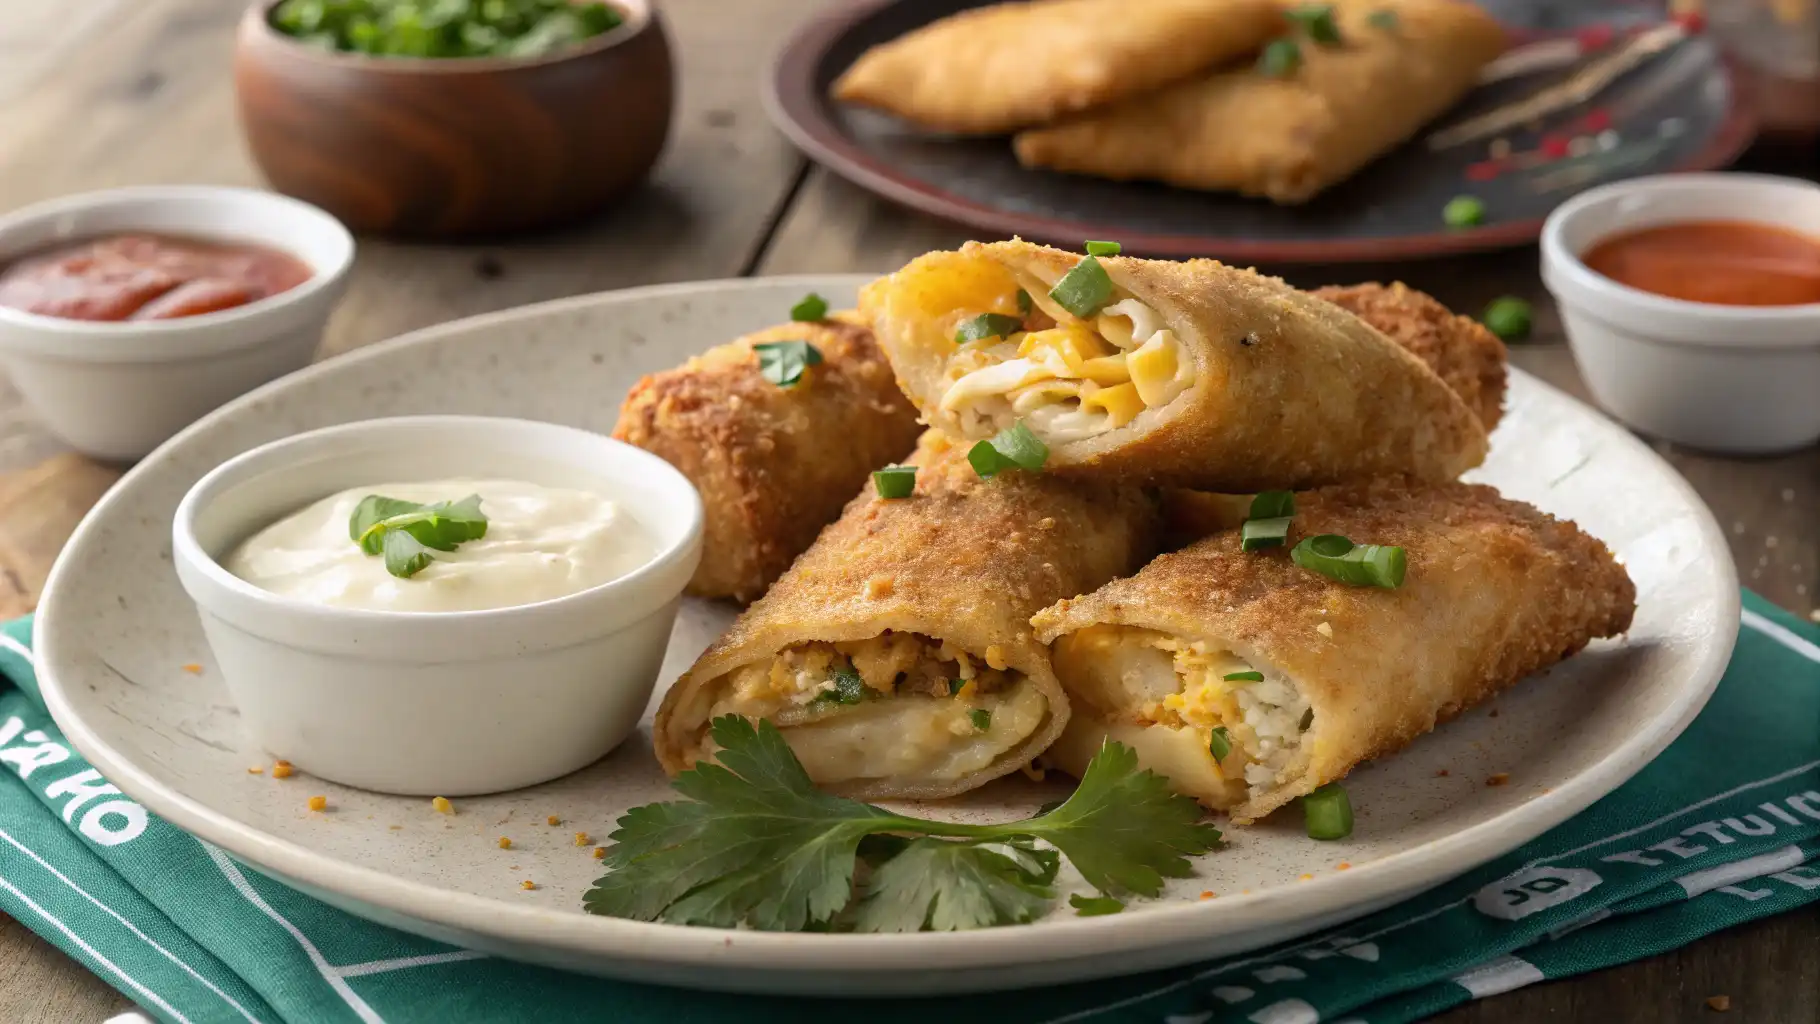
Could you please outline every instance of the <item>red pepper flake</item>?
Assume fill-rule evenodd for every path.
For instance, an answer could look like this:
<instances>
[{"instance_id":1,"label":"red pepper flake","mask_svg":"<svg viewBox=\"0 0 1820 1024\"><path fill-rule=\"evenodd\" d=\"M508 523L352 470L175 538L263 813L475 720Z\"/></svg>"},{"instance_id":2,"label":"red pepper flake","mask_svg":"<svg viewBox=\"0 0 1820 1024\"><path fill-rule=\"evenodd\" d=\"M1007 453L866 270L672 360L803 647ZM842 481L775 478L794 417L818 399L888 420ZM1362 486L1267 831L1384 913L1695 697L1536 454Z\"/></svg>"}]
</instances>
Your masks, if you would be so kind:
<instances>
[{"instance_id":1,"label":"red pepper flake","mask_svg":"<svg viewBox=\"0 0 1820 1024\"><path fill-rule=\"evenodd\" d=\"M1335 871L1341 871L1350 870L1352 866L1349 862L1342 861L1335 865Z\"/></svg>"},{"instance_id":2,"label":"red pepper flake","mask_svg":"<svg viewBox=\"0 0 1820 1024\"><path fill-rule=\"evenodd\" d=\"M1706 19L1702 12L1695 10L1678 13L1670 19L1690 35L1700 35L1706 28Z\"/></svg>"},{"instance_id":3,"label":"red pepper flake","mask_svg":"<svg viewBox=\"0 0 1820 1024\"><path fill-rule=\"evenodd\" d=\"M1610 128L1612 123L1612 117L1608 110L1601 108L1595 108L1587 113L1582 123L1586 134L1596 134Z\"/></svg>"},{"instance_id":4,"label":"red pepper flake","mask_svg":"<svg viewBox=\"0 0 1820 1024\"><path fill-rule=\"evenodd\" d=\"M1449 769L1441 768L1436 773L1436 777L1448 777L1450 773Z\"/></svg>"},{"instance_id":5,"label":"red pepper flake","mask_svg":"<svg viewBox=\"0 0 1820 1024\"><path fill-rule=\"evenodd\" d=\"M1496 773L1487 778L1486 785L1490 787L1495 787L1502 786L1508 783L1510 777L1508 773Z\"/></svg>"},{"instance_id":6,"label":"red pepper flake","mask_svg":"<svg viewBox=\"0 0 1820 1024\"><path fill-rule=\"evenodd\" d=\"M1609 45L1615 37L1615 30L1609 25L1594 25L1576 32L1575 38L1583 52L1589 52L1601 49Z\"/></svg>"},{"instance_id":7,"label":"red pepper flake","mask_svg":"<svg viewBox=\"0 0 1820 1024\"><path fill-rule=\"evenodd\" d=\"M200 675L203 671L203 666L199 663L187 663L180 666L184 672L195 675Z\"/></svg>"},{"instance_id":8,"label":"red pepper flake","mask_svg":"<svg viewBox=\"0 0 1820 1024\"><path fill-rule=\"evenodd\" d=\"M1545 157L1552 159L1560 159L1566 157L1569 153L1572 141L1568 137L1556 134L1552 134L1543 137L1540 143L1540 150Z\"/></svg>"},{"instance_id":9,"label":"red pepper flake","mask_svg":"<svg viewBox=\"0 0 1820 1024\"><path fill-rule=\"evenodd\" d=\"M1464 172L1468 180L1479 182L1495 180L1505 171L1504 161L1496 160L1486 160L1469 165Z\"/></svg>"}]
</instances>

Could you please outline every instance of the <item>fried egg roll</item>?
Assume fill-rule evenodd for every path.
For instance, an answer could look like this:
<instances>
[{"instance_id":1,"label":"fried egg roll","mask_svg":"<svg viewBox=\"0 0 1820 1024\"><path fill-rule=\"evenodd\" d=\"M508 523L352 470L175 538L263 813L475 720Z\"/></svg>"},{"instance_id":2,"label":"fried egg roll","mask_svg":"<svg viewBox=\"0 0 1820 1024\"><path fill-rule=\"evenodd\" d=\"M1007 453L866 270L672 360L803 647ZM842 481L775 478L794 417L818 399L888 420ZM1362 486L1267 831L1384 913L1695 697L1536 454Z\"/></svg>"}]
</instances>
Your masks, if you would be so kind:
<instances>
[{"instance_id":1,"label":"fried egg roll","mask_svg":"<svg viewBox=\"0 0 1820 1024\"><path fill-rule=\"evenodd\" d=\"M1115 256L1087 257L1016 240L930 253L861 290L861 310L871 321L901 385L931 425L954 437L982 440L1021 421L1050 448L1045 473L1132 480L1236 493L1275 488L1304 488L1394 472L1445 481L1480 463L1486 453L1486 432L1465 402L1419 360L1346 311L1277 280L1210 260L1167 262ZM969 339L966 332L984 322L1003 333ZM1083 297L1075 270L1100 283Z\"/></svg>"},{"instance_id":2,"label":"fried egg roll","mask_svg":"<svg viewBox=\"0 0 1820 1024\"><path fill-rule=\"evenodd\" d=\"M883 110L927 129L960 134L1000 134L1154 89L1254 50L1283 26L1281 15L1269 0L1028 0L973 9L937 21L865 52L832 86L834 98Z\"/></svg>"},{"instance_id":3,"label":"fried egg roll","mask_svg":"<svg viewBox=\"0 0 1820 1024\"><path fill-rule=\"evenodd\" d=\"M1107 737L1133 746L1147 766L1170 778L1175 788L1242 823L1254 820L1375 758L1399 751L1435 725L1600 638L1628 630L1636 599L1633 583L1602 543L1575 527L1481 486L1388 479L1301 494L1285 546L1251 552L1241 550L1238 530L1215 534L1082 598L1061 601L1033 617L1041 640L1052 642L1055 670L1074 703L1074 716L1045 759L1078 775ZM1344 584L1291 562L1291 545L1317 534L1338 534L1357 542L1403 547L1408 574L1396 589Z\"/></svg>"},{"instance_id":4,"label":"fried egg roll","mask_svg":"<svg viewBox=\"0 0 1820 1024\"><path fill-rule=\"evenodd\" d=\"M1488 433L1500 422L1507 383L1507 351L1503 343L1479 322L1456 314L1429 295L1395 282L1388 286L1373 282L1346 286L1325 286L1310 293L1349 311L1421 360L1471 408ZM1219 494L1171 487L1162 496L1169 550L1210 534L1242 525L1248 514L1252 495Z\"/></svg>"},{"instance_id":5,"label":"fried egg roll","mask_svg":"<svg viewBox=\"0 0 1820 1024\"><path fill-rule=\"evenodd\" d=\"M931 430L912 459L920 468L912 497L881 500L870 483L773 586L669 690L654 721L654 742L661 765L673 775L714 754L707 728L712 719L730 713L774 722L818 786L862 798L940 798L964 792L1025 765L1054 740L1068 720L1069 705L1029 624L1030 615L1060 598L1086 592L1142 565L1155 532L1155 507L1140 491L1113 486L1084 491L1047 476L1011 471L982 481L957 446Z\"/></svg>"},{"instance_id":6,"label":"fried egg roll","mask_svg":"<svg viewBox=\"0 0 1820 1024\"><path fill-rule=\"evenodd\" d=\"M915 410L894 385L892 373L870 330L853 313L838 313L826 320L778 325L712 349L676 368L644 377L628 393L612 436L658 455L684 473L701 493L705 511L704 556L688 590L692 595L748 601L760 595L836 516L871 472L906 455L920 431ZM794 384L782 387L761 375L755 344L807 340L823 357Z\"/></svg>"},{"instance_id":7,"label":"fried egg roll","mask_svg":"<svg viewBox=\"0 0 1820 1024\"><path fill-rule=\"evenodd\" d=\"M1017 159L1026 165L1120 180L1155 180L1189 188L1238 192L1286 204L1302 203L1406 140L1470 91L1481 69L1504 50L1504 31L1490 15L1465 0L1338 0L1333 5L1340 41L1332 46L1298 38L1290 66L1273 75L1257 63L1219 70L1055 124L1022 132L1013 139Z\"/></svg>"}]
</instances>

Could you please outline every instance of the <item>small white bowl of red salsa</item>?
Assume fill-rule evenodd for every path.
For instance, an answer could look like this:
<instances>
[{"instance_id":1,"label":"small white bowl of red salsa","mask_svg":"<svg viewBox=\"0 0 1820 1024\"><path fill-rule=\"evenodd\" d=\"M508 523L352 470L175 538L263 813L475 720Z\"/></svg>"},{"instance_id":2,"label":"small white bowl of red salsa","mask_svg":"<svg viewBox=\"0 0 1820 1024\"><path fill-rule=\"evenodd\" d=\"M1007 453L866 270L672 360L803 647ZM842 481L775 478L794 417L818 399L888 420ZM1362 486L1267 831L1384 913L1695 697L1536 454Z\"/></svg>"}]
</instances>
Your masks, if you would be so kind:
<instances>
[{"instance_id":1,"label":"small white bowl of red salsa","mask_svg":"<svg viewBox=\"0 0 1820 1024\"><path fill-rule=\"evenodd\" d=\"M1724 173L1662 175L1619 182L1583 193L1553 211L1541 237L1543 281L1556 300L1574 356L1594 397L1617 417L1644 433L1689 446L1725 453L1756 454L1797 449L1820 441L1820 184L1774 176Z\"/></svg>"},{"instance_id":2,"label":"small white bowl of red salsa","mask_svg":"<svg viewBox=\"0 0 1820 1024\"><path fill-rule=\"evenodd\" d=\"M330 214L295 199L249 189L197 186L152 186L81 194L33 205L0 217L0 364L41 420L74 448L101 459L137 459L214 407L311 361L352 262L355 242Z\"/></svg>"}]
</instances>

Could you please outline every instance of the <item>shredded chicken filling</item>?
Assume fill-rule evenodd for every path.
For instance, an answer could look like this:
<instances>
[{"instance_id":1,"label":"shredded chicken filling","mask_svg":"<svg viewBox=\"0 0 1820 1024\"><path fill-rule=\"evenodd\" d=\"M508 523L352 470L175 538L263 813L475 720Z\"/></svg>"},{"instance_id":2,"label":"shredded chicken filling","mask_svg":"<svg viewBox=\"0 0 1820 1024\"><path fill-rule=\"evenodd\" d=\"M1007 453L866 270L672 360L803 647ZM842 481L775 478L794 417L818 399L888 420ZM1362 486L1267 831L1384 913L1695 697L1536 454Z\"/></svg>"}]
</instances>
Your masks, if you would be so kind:
<instances>
[{"instance_id":1,"label":"shredded chicken filling","mask_svg":"<svg viewBox=\"0 0 1820 1024\"><path fill-rule=\"evenodd\" d=\"M1048 297L1046 289L1032 278L1020 281L1035 306L1023 329L996 341L962 345L948 361L941 408L960 416L969 433L995 433L1021 420L1044 441L1061 443L1089 438L1126 425L1146 411L1167 405L1188 388L1193 378L1193 364L1155 310L1131 297L1106 306L1090 320L1079 320Z\"/></svg>"},{"instance_id":2,"label":"shredded chicken filling","mask_svg":"<svg viewBox=\"0 0 1820 1024\"><path fill-rule=\"evenodd\" d=\"M1118 722L1146 730L1153 744L1164 742L1157 729L1166 730L1173 746L1193 749L1169 751L1167 758L1176 771L1207 772L1214 789L1239 780L1249 789L1262 790L1277 784L1299 749L1313 716L1309 702L1297 687L1266 669L1256 668L1237 655L1200 641L1187 641L1155 631L1128 627L1094 626L1058 640L1055 666L1065 685L1083 701ZM1262 680L1227 677L1257 672ZM1214 741L1215 729L1223 729L1224 745ZM1224 746L1226 754L1216 758L1215 750Z\"/></svg>"},{"instance_id":3,"label":"shredded chicken filling","mask_svg":"<svg viewBox=\"0 0 1820 1024\"><path fill-rule=\"evenodd\" d=\"M730 713L774 722L815 781L824 784L874 778L951 780L985 768L1034 733L1047 715L1047 699L1020 673L1009 668L991 647L979 659L947 643L918 634L887 631L879 636L858 641L812 642L790 646L768 661L745 666L721 677L707 719Z\"/></svg>"}]
</instances>

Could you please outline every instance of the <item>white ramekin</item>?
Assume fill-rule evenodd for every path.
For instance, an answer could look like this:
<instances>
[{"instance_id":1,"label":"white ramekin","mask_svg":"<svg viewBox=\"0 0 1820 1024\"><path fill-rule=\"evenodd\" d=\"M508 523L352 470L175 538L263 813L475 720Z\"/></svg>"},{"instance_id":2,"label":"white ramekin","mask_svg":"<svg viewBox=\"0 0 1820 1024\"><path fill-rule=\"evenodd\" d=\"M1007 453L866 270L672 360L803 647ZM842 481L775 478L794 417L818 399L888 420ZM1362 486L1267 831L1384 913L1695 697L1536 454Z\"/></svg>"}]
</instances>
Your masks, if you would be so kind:
<instances>
[{"instance_id":1,"label":"white ramekin","mask_svg":"<svg viewBox=\"0 0 1820 1024\"><path fill-rule=\"evenodd\" d=\"M249 730L272 754L324 779L387 793L449 796L501 791L547 781L594 762L632 732L655 686L683 589L701 558L703 513L700 498L690 482L660 458L600 435L554 424L474 416L422 416L363 421L304 433L256 448L224 463L193 485L176 510L173 531L175 565L182 585L196 603L210 648ZM220 561L255 531L329 494L357 486L462 476L503 478L605 493L655 537L659 554L631 575L560 599L495 610L444 613L382 612L319 606L272 594L226 572Z\"/></svg>"},{"instance_id":2,"label":"white ramekin","mask_svg":"<svg viewBox=\"0 0 1820 1024\"><path fill-rule=\"evenodd\" d=\"M1800 448L1820 438L1820 304L1772 307L1725 306L1666 298L1623 285L1589 269L1579 257L1598 241L1619 232L1677 222L1715 220L1757 222L1820 237L1820 184L1771 176L1727 173L1662 175L1619 182L1588 191L1558 207L1546 221L1541 239L1541 271L1544 283L1555 298L1572 351L1592 394L1606 408L1634 428L1667 440L1717 452L1766 453Z\"/></svg>"},{"instance_id":3,"label":"white ramekin","mask_svg":"<svg viewBox=\"0 0 1820 1024\"><path fill-rule=\"evenodd\" d=\"M202 414L260 384L310 363L330 314L343 291L354 254L354 240L336 219L314 206L284 196L249 189L197 186L150 186L87 193L36 204L0 217L0 265L49 246L125 232L153 232L218 241L256 243L289 253L311 267L314 276L296 288L248 305L207 314L159 321L95 322L42 316L0 306L0 362L43 423L73 447L98 458L130 459L142 456Z\"/></svg>"}]
</instances>

